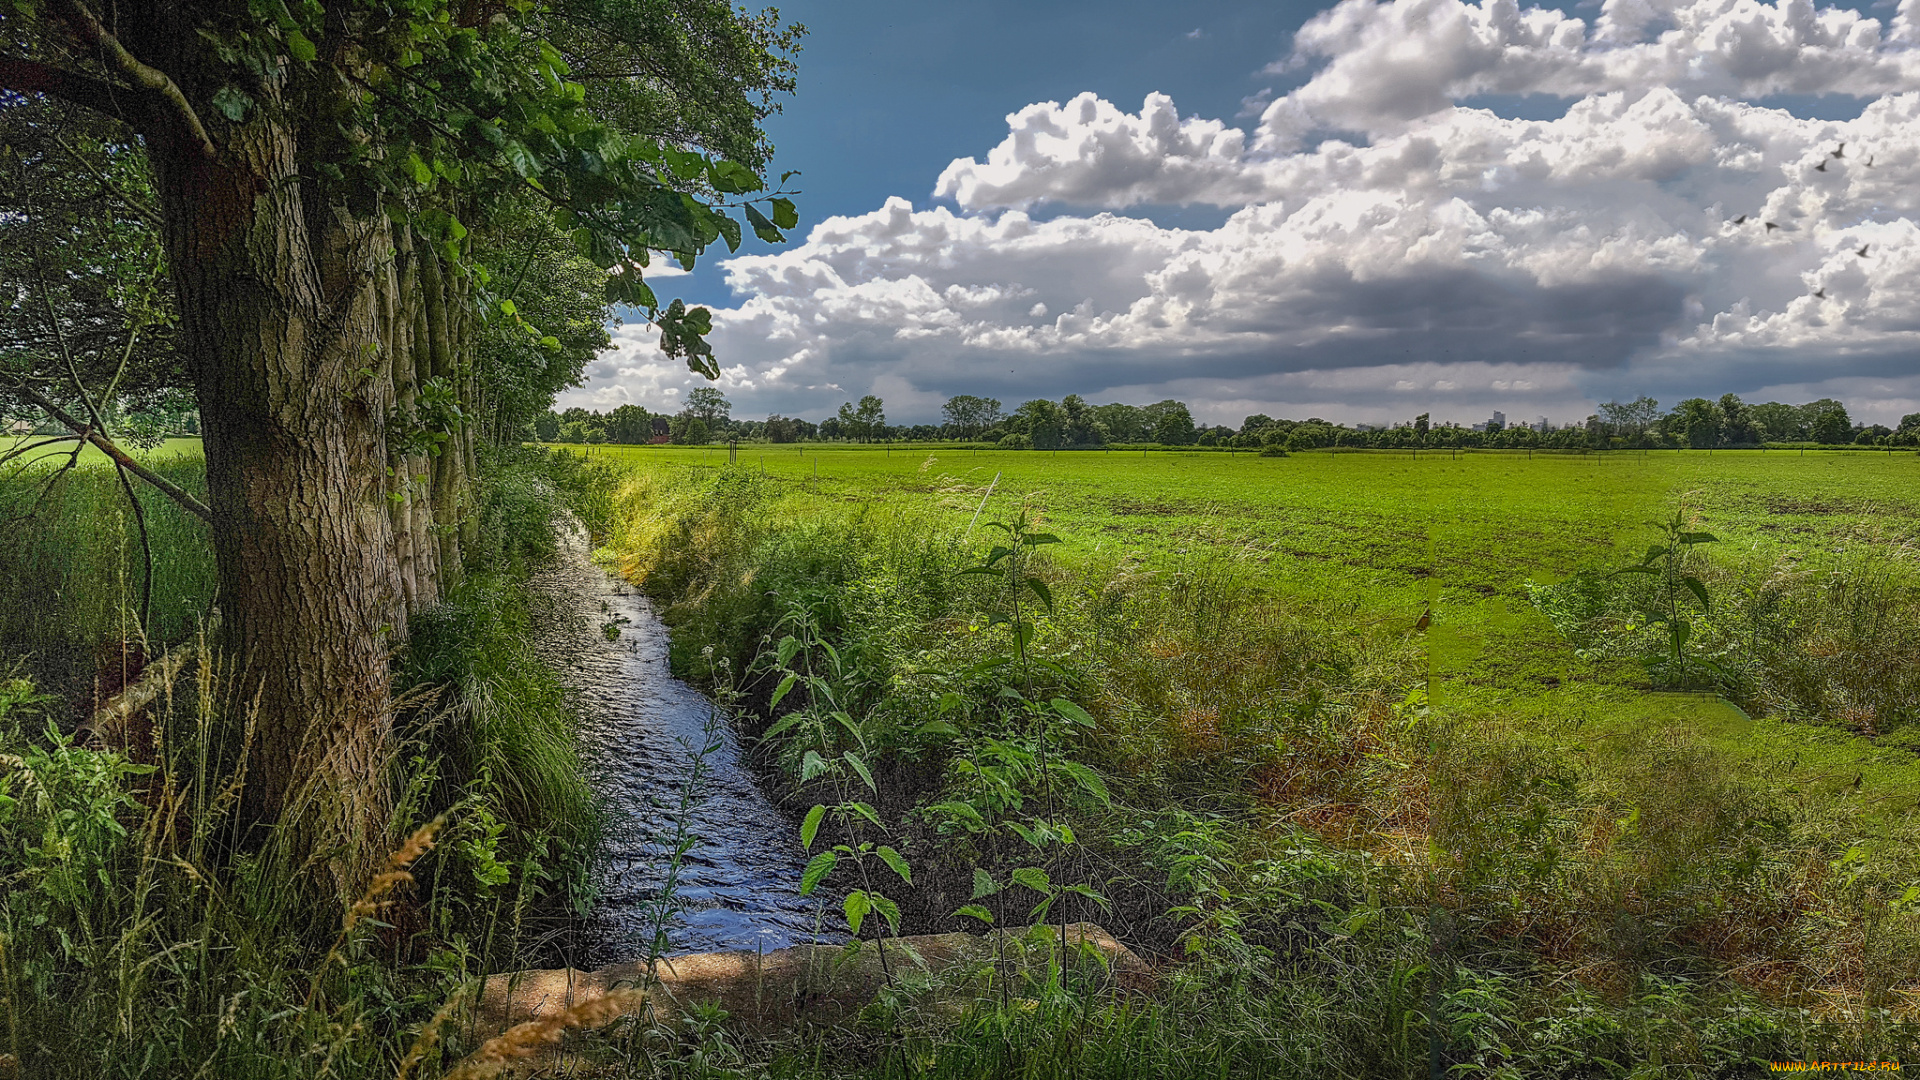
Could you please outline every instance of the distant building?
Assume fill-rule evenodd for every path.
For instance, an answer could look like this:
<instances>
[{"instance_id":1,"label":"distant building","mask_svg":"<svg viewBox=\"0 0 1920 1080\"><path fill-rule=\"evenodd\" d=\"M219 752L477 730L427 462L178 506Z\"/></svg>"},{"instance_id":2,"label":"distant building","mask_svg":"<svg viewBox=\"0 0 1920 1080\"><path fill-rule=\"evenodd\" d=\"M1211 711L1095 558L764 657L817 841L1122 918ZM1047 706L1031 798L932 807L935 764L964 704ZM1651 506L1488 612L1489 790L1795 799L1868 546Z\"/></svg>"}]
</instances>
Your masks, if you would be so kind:
<instances>
[{"instance_id":1,"label":"distant building","mask_svg":"<svg viewBox=\"0 0 1920 1080\"><path fill-rule=\"evenodd\" d=\"M1506 418L1504 413L1496 410L1492 413L1492 417L1487 426L1492 427L1504 427L1506 424Z\"/></svg>"}]
</instances>

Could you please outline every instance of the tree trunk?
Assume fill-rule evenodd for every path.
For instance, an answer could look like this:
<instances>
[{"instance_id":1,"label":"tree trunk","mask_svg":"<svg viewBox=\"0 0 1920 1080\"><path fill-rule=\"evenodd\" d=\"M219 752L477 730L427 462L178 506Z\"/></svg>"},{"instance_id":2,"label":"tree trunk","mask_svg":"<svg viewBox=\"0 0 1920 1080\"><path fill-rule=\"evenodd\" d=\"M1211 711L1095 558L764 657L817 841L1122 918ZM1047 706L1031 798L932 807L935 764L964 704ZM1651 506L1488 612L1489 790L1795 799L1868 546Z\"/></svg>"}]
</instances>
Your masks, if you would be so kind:
<instances>
[{"instance_id":1,"label":"tree trunk","mask_svg":"<svg viewBox=\"0 0 1920 1080\"><path fill-rule=\"evenodd\" d=\"M387 652L404 630L405 611L386 501L385 423L393 389L382 364L382 285L392 292L391 230L384 216L321 201L298 169L286 101L274 101L218 132L215 161L159 147L154 156L169 258L180 309L182 343L197 382L219 584L220 643L234 672L231 703L251 714L255 731L243 802L253 821L289 825L298 851L323 855L334 888L353 890L367 861L366 847L382 840L391 804L385 765L391 718Z\"/></svg>"}]
</instances>

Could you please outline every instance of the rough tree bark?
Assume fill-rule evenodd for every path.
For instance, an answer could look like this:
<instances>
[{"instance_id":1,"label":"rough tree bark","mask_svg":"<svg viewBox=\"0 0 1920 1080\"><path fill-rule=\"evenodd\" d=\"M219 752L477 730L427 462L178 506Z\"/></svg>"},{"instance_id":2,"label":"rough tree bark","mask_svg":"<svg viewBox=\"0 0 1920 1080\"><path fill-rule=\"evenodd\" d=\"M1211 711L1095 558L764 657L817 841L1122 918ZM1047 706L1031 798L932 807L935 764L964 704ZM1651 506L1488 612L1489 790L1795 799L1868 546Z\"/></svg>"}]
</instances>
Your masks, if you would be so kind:
<instances>
[{"instance_id":1,"label":"rough tree bark","mask_svg":"<svg viewBox=\"0 0 1920 1080\"><path fill-rule=\"evenodd\" d=\"M180 307L182 345L190 359L201 415L222 617L219 644L231 657L235 705L258 711L244 802L255 820L272 822L290 813L302 850L329 854L335 886L349 891L360 873L354 854L383 835L389 808L383 765L391 718L387 657L392 638L403 633L405 611L384 495L385 423L392 387L369 364L384 346L378 315L392 266L368 273L392 242L384 215L356 216L342 204L316 201L299 174L295 133L280 121L286 102L272 101L216 134L216 158L159 146L153 156L165 223L163 232Z\"/></svg>"}]
</instances>

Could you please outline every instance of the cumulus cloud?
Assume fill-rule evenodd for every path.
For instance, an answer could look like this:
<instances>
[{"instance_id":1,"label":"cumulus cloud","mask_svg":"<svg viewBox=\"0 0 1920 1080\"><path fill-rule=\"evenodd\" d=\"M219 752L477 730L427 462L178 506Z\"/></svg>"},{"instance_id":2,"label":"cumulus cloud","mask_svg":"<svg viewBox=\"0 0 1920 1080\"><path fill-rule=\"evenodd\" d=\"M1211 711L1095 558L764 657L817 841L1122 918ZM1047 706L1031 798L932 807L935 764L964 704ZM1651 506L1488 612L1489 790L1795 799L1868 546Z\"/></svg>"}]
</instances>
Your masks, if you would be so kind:
<instances>
[{"instance_id":1,"label":"cumulus cloud","mask_svg":"<svg viewBox=\"0 0 1920 1080\"><path fill-rule=\"evenodd\" d=\"M1920 398L1920 34L1920 0L1905 0L1890 23L1797 0L1607 0L1594 23L1507 0L1346 0L1308 21L1276 68L1309 73L1297 88L1265 105L1252 132L1179 112L1158 93L1132 113L1090 94L1014 112L1000 145L947 166L933 192L954 205L918 209L899 197L868 214L825 220L792 250L728 260L729 283L745 301L716 315L715 345L729 364L721 382L745 412L817 412L883 388L896 418L931 418L940 395L985 392L1009 401L1077 392L1102 401L1182 396L1206 419L1234 424L1245 411L1383 421L1426 409L1467 420L1486 408L1575 420L1607 397L1718 392L1841 397L1873 419L1895 418ZM663 405L686 383L634 328L595 367L588 397ZM1749 99L1788 91L1872 97L1854 121L1807 120ZM1520 121L1460 103L1480 94L1548 94L1572 99L1559 119ZM1125 210L1151 204L1208 204L1233 211L1215 230L1167 229ZM1035 219L1041 205L1084 211Z\"/></svg>"}]
</instances>

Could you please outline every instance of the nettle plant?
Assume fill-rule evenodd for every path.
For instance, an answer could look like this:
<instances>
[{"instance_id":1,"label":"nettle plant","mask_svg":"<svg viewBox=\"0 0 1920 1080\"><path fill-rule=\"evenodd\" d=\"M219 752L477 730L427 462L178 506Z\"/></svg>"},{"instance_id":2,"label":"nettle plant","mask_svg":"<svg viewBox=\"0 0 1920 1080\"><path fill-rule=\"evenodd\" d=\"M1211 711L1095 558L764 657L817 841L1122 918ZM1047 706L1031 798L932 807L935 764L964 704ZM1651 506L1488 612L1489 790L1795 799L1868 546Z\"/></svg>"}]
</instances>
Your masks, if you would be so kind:
<instances>
[{"instance_id":1,"label":"nettle plant","mask_svg":"<svg viewBox=\"0 0 1920 1080\"><path fill-rule=\"evenodd\" d=\"M1035 692L1036 668L1065 682L1068 672L1033 651L1035 604L1051 614L1055 605L1049 588L1033 566L1035 548L1062 542L1053 534L1036 531L1031 513L1024 505L1012 522L989 522L1007 538L990 549L983 563L960 573L996 578L1003 586L995 591L996 609L986 613L985 626L1007 626L1012 647L987 656L963 673L969 678L987 677L995 687L991 698L997 711L1014 722L1015 732L1006 738L982 737L951 764L959 780L959 796L928 807L927 812L943 831L961 830L982 849L992 849L995 836L1009 835L1018 839L1026 861L998 878L985 867L975 867L971 901L955 913L990 925L1005 919L1009 888L1022 887L1039 897L1027 915L1036 924L1044 922L1062 896L1078 895L1106 907L1108 900L1086 884L1055 881L1058 860L1077 841L1071 825L1059 816L1064 793L1078 790L1105 805L1111 798L1096 771L1060 753L1071 729L1096 726L1085 709L1065 697L1043 697ZM961 731L942 718L922 726L925 733L961 736ZM965 702L955 693L942 700L942 712L951 712ZM1036 792L1043 802L1038 814L1027 814L1028 802ZM997 912L981 904L991 899Z\"/></svg>"},{"instance_id":2,"label":"nettle plant","mask_svg":"<svg viewBox=\"0 0 1920 1080\"><path fill-rule=\"evenodd\" d=\"M1696 618L1711 615L1712 601L1707 586L1691 569L1695 547L1717 541L1710 533L1688 530L1683 511L1676 510L1670 521L1650 523L1663 532L1662 542L1650 546L1640 562L1615 570L1612 576L1643 575L1652 579L1653 591L1637 612L1644 626L1662 628L1661 648L1641 658L1657 685L1678 689L1713 685L1727 673L1718 665L1689 651Z\"/></svg>"},{"instance_id":3,"label":"nettle plant","mask_svg":"<svg viewBox=\"0 0 1920 1080\"><path fill-rule=\"evenodd\" d=\"M824 635L818 616L809 606L794 604L775 626L781 635L773 654L771 668L782 676L770 699L769 710L775 708L797 688L807 691L806 704L773 723L762 737L770 740L788 732L802 750L798 773L802 785L825 778L834 792L835 802L815 804L804 817L799 833L804 849L811 851L824 826L831 825L845 840L813 855L803 872L799 893L808 897L837 870L850 869L859 886L846 893L842 907L856 946L869 914L877 913L897 936L900 924L899 904L876 887L877 870L883 867L911 886L911 869L906 859L893 847L870 837L884 836L887 830L874 805L859 798L855 780L872 796L879 792L867 759L869 747L862 723L852 714L850 689L859 678L854 666Z\"/></svg>"}]
</instances>

